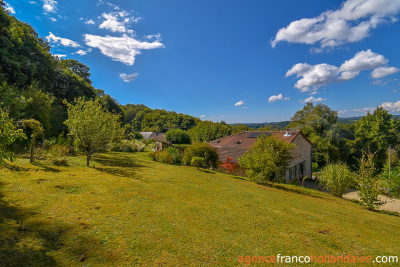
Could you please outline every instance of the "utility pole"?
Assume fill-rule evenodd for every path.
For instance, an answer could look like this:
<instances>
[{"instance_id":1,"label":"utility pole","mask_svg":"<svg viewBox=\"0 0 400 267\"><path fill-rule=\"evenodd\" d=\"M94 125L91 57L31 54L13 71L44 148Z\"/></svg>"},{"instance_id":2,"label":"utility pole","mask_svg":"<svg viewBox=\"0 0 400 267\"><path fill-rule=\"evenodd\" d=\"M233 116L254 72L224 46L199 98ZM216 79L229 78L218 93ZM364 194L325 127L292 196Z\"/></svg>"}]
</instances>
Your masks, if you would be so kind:
<instances>
[{"instance_id":1,"label":"utility pole","mask_svg":"<svg viewBox=\"0 0 400 267\"><path fill-rule=\"evenodd\" d=\"M391 185L391 146L389 143L389 181Z\"/></svg>"}]
</instances>

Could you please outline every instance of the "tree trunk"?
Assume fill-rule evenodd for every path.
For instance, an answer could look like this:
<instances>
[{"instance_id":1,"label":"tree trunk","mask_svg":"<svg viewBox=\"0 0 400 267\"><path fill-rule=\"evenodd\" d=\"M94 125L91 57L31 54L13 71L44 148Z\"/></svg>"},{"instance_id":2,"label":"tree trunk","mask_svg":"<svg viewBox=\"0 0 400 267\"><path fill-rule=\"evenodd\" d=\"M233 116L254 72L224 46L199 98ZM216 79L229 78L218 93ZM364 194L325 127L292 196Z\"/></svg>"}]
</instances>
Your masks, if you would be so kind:
<instances>
[{"instance_id":1,"label":"tree trunk","mask_svg":"<svg viewBox=\"0 0 400 267\"><path fill-rule=\"evenodd\" d=\"M87 155L87 166L89 166L90 158L91 158L91 154L89 152Z\"/></svg>"},{"instance_id":2,"label":"tree trunk","mask_svg":"<svg viewBox=\"0 0 400 267\"><path fill-rule=\"evenodd\" d=\"M34 156L35 142L36 135L37 134L33 133L31 142L30 151L30 163L32 164L34 160Z\"/></svg>"}]
</instances>

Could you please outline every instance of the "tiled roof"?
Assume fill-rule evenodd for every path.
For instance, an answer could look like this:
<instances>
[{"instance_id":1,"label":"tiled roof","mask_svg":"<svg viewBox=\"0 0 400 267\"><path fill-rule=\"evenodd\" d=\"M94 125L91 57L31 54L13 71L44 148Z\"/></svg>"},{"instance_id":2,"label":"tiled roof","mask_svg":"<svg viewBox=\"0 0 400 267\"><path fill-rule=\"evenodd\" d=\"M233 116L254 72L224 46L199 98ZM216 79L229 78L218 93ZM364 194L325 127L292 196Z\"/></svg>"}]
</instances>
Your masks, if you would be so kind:
<instances>
[{"instance_id":1,"label":"tiled roof","mask_svg":"<svg viewBox=\"0 0 400 267\"><path fill-rule=\"evenodd\" d=\"M292 143L295 138L300 134L309 142L309 140L302 134L300 130L292 130L294 131L289 131L289 135L287 135L287 131L262 131L264 132L256 131L249 131L243 132L216 140L209 142L211 146L216 148L220 158L220 160L225 160L224 157L225 155L233 158L233 162L237 162L239 157L241 157L257 140L256 136L263 134L274 136L277 136L288 143Z\"/></svg>"}]
</instances>

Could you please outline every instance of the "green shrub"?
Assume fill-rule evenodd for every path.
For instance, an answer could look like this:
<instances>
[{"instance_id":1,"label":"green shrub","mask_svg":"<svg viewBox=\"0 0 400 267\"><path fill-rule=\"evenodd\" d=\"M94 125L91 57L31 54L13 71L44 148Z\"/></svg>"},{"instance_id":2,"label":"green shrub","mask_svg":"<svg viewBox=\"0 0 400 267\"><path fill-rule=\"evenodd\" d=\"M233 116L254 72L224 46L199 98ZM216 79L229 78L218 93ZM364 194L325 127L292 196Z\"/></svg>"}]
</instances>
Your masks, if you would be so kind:
<instances>
[{"instance_id":1,"label":"green shrub","mask_svg":"<svg viewBox=\"0 0 400 267\"><path fill-rule=\"evenodd\" d=\"M200 157L204 159L205 161L205 167L210 168L210 167L214 169L217 167L218 155L215 148L211 147L209 144L205 143L196 143L187 147L184 152L184 156L182 160L185 165L191 165L192 158L195 157Z\"/></svg>"},{"instance_id":2,"label":"green shrub","mask_svg":"<svg viewBox=\"0 0 400 267\"><path fill-rule=\"evenodd\" d=\"M185 131L180 129L171 129L167 131L165 135L165 140L170 141L175 144L190 144L191 142L189 134Z\"/></svg>"},{"instance_id":3,"label":"green shrub","mask_svg":"<svg viewBox=\"0 0 400 267\"><path fill-rule=\"evenodd\" d=\"M163 163L170 164L174 164L174 156L170 154L167 150L162 150L164 151L156 151L149 154L150 157L155 161L157 161Z\"/></svg>"},{"instance_id":4,"label":"green shrub","mask_svg":"<svg viewBox=\"0 0 400 267\"><path fill-rule=\"evenodd\" d=\"M205 166L206 166L206 162L204 158L202 157L193 157L191 160L191 164L189 165L196 167L197 167L197 169L201 168Z\"/></svg>"},{"instance_id":5,"label":"green shrub","mask_svg":"<svg viewBox=\"0 0 400 267\"><path fill-rule=\"evenodd\" d=\"M348 191L352 184L353 180L350 169L346 164L342 163L332 163L334 164L329 164L324 167L321 172L321 176L319 179L319 183L324 186L327 190L335 196L340 197Z\"/></svg>"},{"instance_id":6,"label":"green shrub","mask_svg":"<svg viewBox=\"0 0 400 267\"><path fill-rule=\"evenodd\" d=\"M117 143L113 143L108 146L108 149L112 151L127 152L142 152L146 146L145 143L139 140L131 139L133 140L122 140L122 141Z\"/></svg>"},{"instance_id":7,"label":"green shrub","mask_svg":"<svg viewBox=\"0 0 400 267\"><path fill-rule=\"evenodd\" d=\"M169 147L165 150L167 150L169 154L173 157L173 164L179 165L182 161L183 154L180 149L173 147Z\"/></svg>"}]
</instances>

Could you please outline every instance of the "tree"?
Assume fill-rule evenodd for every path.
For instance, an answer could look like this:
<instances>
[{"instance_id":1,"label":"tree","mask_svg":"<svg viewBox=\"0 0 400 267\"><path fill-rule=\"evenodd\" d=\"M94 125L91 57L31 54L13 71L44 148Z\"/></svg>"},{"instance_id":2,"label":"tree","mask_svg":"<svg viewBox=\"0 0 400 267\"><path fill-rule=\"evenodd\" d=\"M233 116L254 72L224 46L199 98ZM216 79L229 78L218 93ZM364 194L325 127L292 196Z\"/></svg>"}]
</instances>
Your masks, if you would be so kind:
<instances>
[{"instance_id":1,"label":"tree","mask_svg":"<svg viewBox=\"0 0 400 267\"><path fill-rule=\"evenodd\" d=\"M307 103L301 110L297 111L291 119L291 123L287 127L292 128L301 129L314 146L313 155L313 162L317 163L320 168L330 162L338 161L341 157L339 147L343 146L341 138L342 131L337 124L338 116L336 111L332 110L326 105L318 103L315 107L313 103Z\"/></svg>"},{"instance_id":2,"label":"tree","mask_svg":"<svg viewBox=\"0 0 400 267\"><path fill-rule=\"evenodd\" d=\"M347 165L343 163L332 163L324 167L321 172L321 176L319 179L319 183L323 185L327 190L335 196L340 197L347 192L351 185L353 180L352 179L351 173Z\"/></svg>"},{"instance_id":3,"label":"tree","mask_svg":"<svg viewBox=\"0 0 400 267\"><path fill-rule=\"evenodd\" d=\"M68 103L68 119L64 122L67 126L70 134L74 139L75 144L84 150L87 156L87 166L89 166L89 162L93 153L101 149L105 149L109 143L119 141L123 135L123 129L120 127L119 116L104 110L99 102L99 99L86 101L81 98L76 100L74 105Z\"/></svg>"},{"instance_id":4,"label":"tree","mask_svg":"<svg viewBox=\"0 0 400 267\"><path fill-rule=\"evenodd\" d=\"M368 113L368 114L355 123L355 130L354 151L359 158L361 151L370 151L371 153L375 153L374 160L375 167L379 170L382 170L386 161L387 156L386 152L390 145L393 147L400 144L400 122L394 119L386 110L381 107L378 107L373 114Z\"/></svg>"},{"instance_id":5,"label":"tree","mask_svg":"<svg viewBox=\"0 0 400 267\"><path fill-rule=\"evenodd\" d=\"M16 129L14 125L12 120L8 117L8 113L3 109L0 109L0 164L2 163L3 159L8 159L6 160L12 161L14 160L13 153L7 151L7 146L10 145L14 142L19 139L25 139L26 137L22 130L20 129Z\"/></svg>"},{"instance_id":6,"label":"tree","mask_svg":"<svg viewBox=\"0 0 400 267\"><path fill-rule=\"evenodd\" d=\"M246 169L246 174L252 179L260 183L264 183L276 177L277 178L284 176L284 173L288 167L289 163L292 158L292 150L294 145L288 143L276 136L271 136L261 135L257 140L241 158L239 158L239 166Z\"/></svg>"},{"instance_id":7,"label":"tree","mask_svg":"<svg viewBox=\"0 0 400 267\"><path fill-rule=\"evenodd\" d=\"M170 141L174 144L190 144L191 142L189 134L187 132L180 129L171 129L167 131L165 135L165 139L168 141Z\"/></svg>"}]
</instances>

